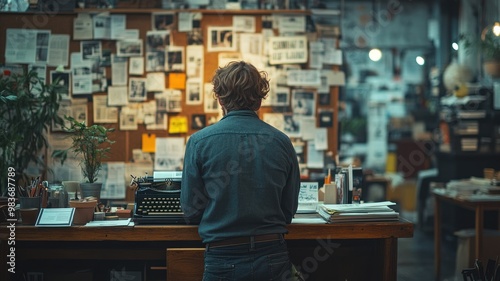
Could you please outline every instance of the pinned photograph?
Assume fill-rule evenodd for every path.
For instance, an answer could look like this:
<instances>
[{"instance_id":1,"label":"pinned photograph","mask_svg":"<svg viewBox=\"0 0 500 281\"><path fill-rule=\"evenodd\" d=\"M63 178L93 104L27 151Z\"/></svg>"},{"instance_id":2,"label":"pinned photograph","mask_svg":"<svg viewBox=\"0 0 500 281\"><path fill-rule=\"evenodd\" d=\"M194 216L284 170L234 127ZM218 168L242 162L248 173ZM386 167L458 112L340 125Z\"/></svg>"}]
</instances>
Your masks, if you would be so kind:
<instances>
[{"instance_id":1,"label":"pinned photograph","mask_svg":"<svg viewBox=\"0 0 500 281\"><path fill-rule=\"evenodd\" d=\"M206 125L206 115L200 114L193 114L191 120L191 129L196 130L198 130L204 128Z\"/></svg>"},{"instance_id":2,"label":"pinned photograph","mask_svg":"<svg viewBox=\"0 0 500 281\"><path fill-rule=\"evenodd\" d=\"M71 71L58 71L52 70L50 73L50 83L52 84L56 84L60 86L61 86L61 95L62 99L70 99L71 91Z\"/></svg>"},{"instance_id":3,"label":"pinned photograph","mask_svg":"<svg viewBox=\"0 0 500 281\"><path fill-rule=\"evenodd\" d=\"M204 86L204 101L203 99L204 107L204 112L207 113L218 113L220 109L218 101L215 97L213 91L213 85L210 83L205 83Z\"/></svg>"},{"instance_id":4,"label":"pinned photograph","mask_svg":"<svg viewBox=\"0 0 500 281\"><path fill-rule=\"evenodd\" d=\"M318 115L319 123L319 127L326 128L333 127L334 119L334 114L332 109L320 109Z\"/></svg>"},{"instance_id":5,"label":"pinned photograph","mask_svg":"<svg viewBox=\"0 0 500 281\"><path fill-rule=\"evenodd\" d=\"M135 40L130 39L130 40L117 41L117 55L120 56L130 57L133 56L142 56L143 54L143 43L142 39L133 39Z\"/></svg>"},{"instance_id":6,"label":"pinned photograph","mask_svg":"<svg viewBox=\"0 0 500 281\"><path fill-rule=\"evenodd\" d=\"M155 114L155 122L151 124L147 124L146 126L147 130L166 130L168 127L168 116L166 112L161 112L157 111Z\"/></svg>"},{"instance_id":7,"label":"pinned photograph","mask_svg":"<svg viewBox=\"0 0 500 281\"><path fill-rule=\"evenodd\" d=\"M129 101L146 101L147 99L146 84L147 79L145 78L130 78L129 81Z\"/></svg>"},{"instance_id":8,"label":"pinned photograph","mask_svg":"<svg viewBox=\"0 0 500 281\"><path fill-rule=\"evenodd\" d=\"M160 31L148 31L146 37L146 58L147 56L146 65L146 71L165 71L165 59L166 51L170 42L170 31L162 30Z\"/></svg>"},{"instance_id":9,"label":"pinned photograph","mask_svg":"<svg viewBox=\"0 0 500 281\"><path fill-rule=\"evenodd\" d=\"M34 71L39 79L43 84L46 84L46 78L47 66L42 64L38 65L29 65L29 68L28 68L30 71ZM39 94L41 93L42 89L39 83L37 83L33 88L33 93L35 94Z\"/></svg>"},{"instance_id":10,"label":"pinned photograph","mask_svg":"<svg viewBox=\"0 0 500 281\"><path fill-rule=\"evenodd\" d=\"M207 48L209 52L226 51L236 51L236 44L235 39L234 32L232 27L208 27L208 48Z\"/></svg>"},{"instance_id":11,"label":"pinned photograph","mask_svg":"<svg viewBox=\"0 0 500 281\"><path fill-rule=\"evenodd\" d=\"M121 111L119 116L120 120L119 119L120 125L119 126L120 130L136 130L138 129L137 116L137 111L131 108L125 107L123 107Z\"/></svg>"},{"instance_id":12,"label":"pinned photograph","mask_svg":"<svg viewBox=\"0 0 500 281\"><path fill-rule=\"evenodd\" d=\"M144 73L144 58L142 57L131 57L129 61L129 74L132 75L143 75Z\"/></svg>"},{"instance_id":13,"label":"pinned photograph","mask_svg":"<svg viewBox=\"0 0 500 281\"><path fill-rule=\"evenodd\" d=\"M203 45L203 36L201 28L193 28L191 31L187 32L188 40L187 44L190 45Z\"/></svg>"},{"instance_id":14,"label":"pinned photograph","mask_svg":"<svg viewBox=\"0 0 500 281\"><path fill-rule=\"evenodd\" d=\"M301 135L301 131L300 120L300 116L296 116L292 114L285 114L284 116L283 114L284 121L284 125L283 129L284 133L288 135L290 137L300 137Z\"/></svg>"},{"instance_id":15,"label":"pinned photograph","mask_svg":"<svg viewBox=\"0 0 500 281\"><path fill-rule=\"evenodd\" d=\"M289 106L290 102L290 89L287 87L276 87L276 89L273 94L272 97L272 105L275 106Z\"/></svg>"},{"instance_id":16,"label":"pinned photograph","mask_svg":"<svg viewBox=\"0 0 500 281\"><path fill-rule=\"evenodd\" d=\"M199 79L189 79L186 84L186 104L189 105L198 105L202 104L203 100L203 98L201 90L202 84Z\"/></svg>"},{"instance_id":17,"label":"pinned photograph","mask_svg":"<svg viewBox=\"0 0 500 281\"><path fill-rule=\"evenodd\" d=\"M148 52L146 55L146 71L164 71L165 69L165 52L163 51L160 51L156 52Z\"/></svg>"},{"instance_id":18,"label":"pinned photograph","mask_svg":"<svg viewBox=\"0 0 500 281\"><path fill-rule=\"evenodd\" d=\"M166 95L166 111L169 112L181 112L182 110L181 102L182 100L182 92L179 90L169 89L165 91Z\"/></svg>"},{"instance_id":19,"label":"pinned photograph","mask_svg":"<svg viewBox=\"0 0 500 281\"><path fill-rule=\"evenodd\" d=\"M50 38L50 31L44 30L42 31L38 31L36 35L36 62L39 63L46 63L48 59L49 40Z\"/></svg>"},{"instance_id":20,"label":"pinned photograph","mask_svg":"<svg viewBox=\"0 0 500 281\"><path fill-rule=\"evenodd\" d=\"M168 71L184 71L184 47L173 46L169 46L167 52L167 63L165 66L165 70Z\"/></svg>"},{"instance_id":21,"label":"pinned photograph","mask_svg":"<svg viewBox=\"0 0 500 281\"><path fill-rule=\"evenodd\" d=\"M164 52L170 44L171 42L170 31L166 31L164 30L162 31L148 31L146 35L146 52L150 52L159 51Z\"/></svg>"},{"instance_id":22,"label":"pinned photograph","mask_svg":"<svg viewBox=\"0 0 500 281\"><path fill-rule=\"evenodd\" d=\"M102 50L101 41L82 41L80 42L81 46L82 59L86 60L89 59L100 59L102 55Z\"/></svg>"},{"instance_id":23,"label":"pinned photograph","mask_svg":"<svg viewBox=\"0 0 500 281\"><path fill-rule=\"evenodd\" d=\"M155 12L157 13L152 13L151 20L152 18L152 30L170 30L174 28L175 20L175 14L170 12Z\"/></svg>"},{"instance_id":24,"label":"pinned photograph","mask_svg":"<svg viewBox=\"0 0 500 281\"><path fill-rule=\"evenodd\" d=\"M330 105L331 101L330 93L318 93L318 101L319 105Z\"/></svg>"},{"instance_id":25,"label":"pinned photograph","mask_svg":"<svg viewBox=\"0 0 500 281\"><path fill-rule=\"evenodd\" d=\"M187 46L186 49L186 73L187 77L192 78L197 78L202 79L204 55L203 46L198 46L192 45L194 46Z\"/></svg>"},{"instance_id":26,"label":"pinned photograph","mask_svg":"<svg viewBox=\"0 0 500 281\"><path fill-rule=\"evenodd\" d=\"M158 92L154 94L154 98L156 103L156 108L157 112L166 112L167 110L167 95L166 91L162 91L164 92Z\"/></svg>"},{"instance_id":27,"label":"pinned photograph","mask_svg":"<svg viewBox=\"0 0 500 281\"><path fill-rule=\"evenodd\" d=\"M316 94L314 90L300 89L293 89L292 92L292 110L293 114L305 116L313 117L315 113L316 98Z\"/></svg>"}]
</instances>

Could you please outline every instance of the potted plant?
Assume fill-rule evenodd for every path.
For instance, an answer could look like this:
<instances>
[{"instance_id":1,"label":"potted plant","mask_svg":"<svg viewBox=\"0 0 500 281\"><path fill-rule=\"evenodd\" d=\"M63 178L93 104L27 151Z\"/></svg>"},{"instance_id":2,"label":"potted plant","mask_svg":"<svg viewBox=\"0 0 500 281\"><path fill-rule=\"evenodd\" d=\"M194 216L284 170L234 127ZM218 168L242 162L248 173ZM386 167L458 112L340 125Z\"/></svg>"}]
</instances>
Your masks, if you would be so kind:
<instances>
[{"instance_id":1,"label":"potted plant","mask_svg":"<svg viewBox=\"0 0 500 281\"><path fill-rule=\"evenodd\" d=\"M47 132L52 124L62 124L62 119L57 115L61 98L61 88L56 81L52 84L45 84L38 76L36 71L25 71L21 74L11 73L6 69L0 76L0 132L0 171L0 188L3 195L7 190L7 185L22 186L28 184L30 176L42 176L48 170L45 159L46 149L48 145ZM14 182L7 178L9 166L15 170ZM32 174L27 171L29 166L38 168Z\"/></svg>"},{"instance_id":2,"label":"potted plant","mask_svg":"<svg viewBox=\"0 0 500 281\"><path fill-rule=\"evenodd\" d=\"M109 139L109 133L113 132L115 128L107 128L98 124L88 125L84 122L80 122L72 117L64 116L70 125L63 125L64 130L71 133L72 144L67 150L55 150L52 154L53 158L61 158L61 165L67 158L68 152L73 152L76 157L80 157L80 165L86 183L80 183L81 196L85 197L92 194L99 200L102 186L102 182L97 182L99 173L102 167L102 161L109 156L111 145L115 142Z\"/></svg>"},{"instance_id":3,"label":"potted plant","mask_svg":"<svg viewBox=\"0 0 500 281\"><path fill-rule=\"evenodd\" d=\"M480 37L479 37L474 40L469 37L465 35L461 35L461 39L462 39L464 43L463 47L469 51L474 51L481 55L483 62L483 68L484 72L494 78L500 77L500 36L495 35L491 27L486 27L483 31Z\"/></svg>"}]
</instances>

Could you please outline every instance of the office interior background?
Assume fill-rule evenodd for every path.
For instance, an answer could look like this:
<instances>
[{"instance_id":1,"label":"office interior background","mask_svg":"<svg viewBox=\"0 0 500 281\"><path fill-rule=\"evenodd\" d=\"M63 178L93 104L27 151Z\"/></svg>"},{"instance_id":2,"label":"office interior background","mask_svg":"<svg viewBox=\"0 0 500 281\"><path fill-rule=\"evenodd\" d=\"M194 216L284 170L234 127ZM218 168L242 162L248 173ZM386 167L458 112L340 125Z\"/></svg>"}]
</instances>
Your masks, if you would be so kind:
<instances>
[{"instance_id":1,"label":"office interior background","mask_svg":"<svg viewBox=\"0 0 500 281\"><path fill-rule=\"evenodd\" d=\"M445 185L449 181L473 177L483 177L484 168L500 169L500 135L498 109L492 106L499 98L498 91L494 91L497 77L487 72L483 66L485 59L478 50L464 48L463 36L477 40L500 20L500 1L479 0L424 0L322 1L316 0L296 4L298 8L340 10L340 14L331 19L332 23L340 25L341 34L339 46L342 51L343 62L339 69L345 72L345 85L339 87L337 114L338 120L338 164L353 164L363 167L367 183L371 183L374 190L381 184L383 188L383 197L397 202L401 215L417 225L414 238L400 240L400 259L413 265L401 264L399 280L422 280L432 272L432 261L424 261L432 251L433 217L433 201L429 189ZM450 105L462 104L471 96L485 97L485 101L478 110L491 110L491 135L477 135L474 145L465 145L443 130L443 124L449 123ZM457 246L459 242L455 231L473 226L473 215L451 208L445 212L447 228L443 234L447 251L443 264L445 268L445 280L455 280L458 276L455 266ZM498 227L498 216L492 213L486 218L485 227L494 229ZM328 167L310 175L320 180ZM428 248L419 248L410 243L417 243ZM262 1L271 6L276 3L269 1ZM12 9L14 1L4 1L0 3L10 2Z\"/></svg>"}]
</instances>

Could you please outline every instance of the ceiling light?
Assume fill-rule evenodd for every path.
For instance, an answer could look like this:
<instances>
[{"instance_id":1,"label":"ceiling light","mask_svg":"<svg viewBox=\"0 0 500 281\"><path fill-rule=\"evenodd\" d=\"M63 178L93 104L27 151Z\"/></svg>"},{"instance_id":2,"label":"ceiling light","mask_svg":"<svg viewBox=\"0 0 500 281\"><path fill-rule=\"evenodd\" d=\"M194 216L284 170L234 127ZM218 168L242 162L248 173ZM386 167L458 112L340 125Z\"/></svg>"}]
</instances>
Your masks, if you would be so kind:
<instances>
[{"instance_id":1,"label":"ceiling light","mask_svg":"<svg viewBox=\"0 0 500 281\"><path fill-rule=\"evenodd\" d=\"M375 49L370 50L369 54L369 58L373 61L375 62L380 60L382 56L382 52L378 49L375 48Z\"/></svg>"}]
</instances>

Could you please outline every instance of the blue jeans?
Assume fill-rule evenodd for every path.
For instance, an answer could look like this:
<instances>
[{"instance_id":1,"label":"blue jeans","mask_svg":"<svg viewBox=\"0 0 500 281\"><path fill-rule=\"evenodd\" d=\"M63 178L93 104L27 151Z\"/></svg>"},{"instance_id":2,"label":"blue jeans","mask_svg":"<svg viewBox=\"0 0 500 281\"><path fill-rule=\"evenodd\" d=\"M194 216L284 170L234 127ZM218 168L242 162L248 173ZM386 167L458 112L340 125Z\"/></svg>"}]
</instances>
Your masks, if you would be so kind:
<instances>
[{"instance_id":1,"label":"blue jeans","mask_svg":"<svg viewBox=\"0 0 500 281\"><path fill-rule=\"evenodd\" d=\"M290 280L294 280L292 276L292 265L290 261L287 246L283 237L280 240L251 243L241 245L217 247L207 247L205 252L203 281L258 281L277 280L281 281Z\"/></svg>"}]
</instances>

